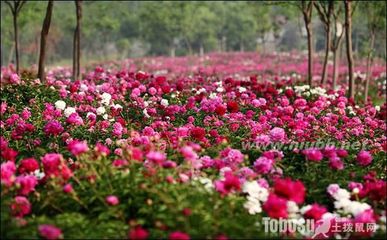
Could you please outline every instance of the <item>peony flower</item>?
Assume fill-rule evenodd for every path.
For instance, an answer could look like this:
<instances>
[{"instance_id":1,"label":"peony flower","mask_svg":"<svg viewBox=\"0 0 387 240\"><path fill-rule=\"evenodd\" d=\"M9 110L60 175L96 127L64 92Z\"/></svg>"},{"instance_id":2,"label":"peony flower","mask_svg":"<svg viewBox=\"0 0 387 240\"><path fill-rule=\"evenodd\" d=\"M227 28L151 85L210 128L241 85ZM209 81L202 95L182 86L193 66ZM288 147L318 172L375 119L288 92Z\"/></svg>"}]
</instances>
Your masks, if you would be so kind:
<instances>
[{"instance_id":1,"label":"peony flower","mask_svg":"<svg viewBox=\"0 0 387 240\"><path fill-rule=\"evenodd\" d=\"M21 174L26 173L30 173L34 172L34 171L39 169L39 164L36 159L32 158L27 158L22 160L21 160L19 164L18 171Z\"/></svg>"},{"instance_id":2,"label":"peony flower","mask_svg":"<svg viewBox=\"0 0 387 240\"><path fill-rule=\"evenodd\" d=\"M21 175L23 176L18 176L15 181L16 184L20 186L20 188L18 191L19 194L22 195L26 196L31 192L35 190L35 187L38 183L37 179L35 176L31 175L24 175L26 176Z\"/></svg>"},{"instance_id":3,"label":"peony flower","mask_svg":"<svg viewBox=\"0 0 387 240\"><path fill-rule=\"evenodd\" d=\"M56 136L63 132L64 128L62 126L58 121L54 120L49 122L44 126L44 128L43 129L46 135L51 135Z\"/></svg>"},{"instance_id":4,"label":"peony flower","mask_svg":"<svg viewBox=\"0 0 387 240\"><path fill-rule=\"evenodd\" d=\"M106 111L105 107L101 106L96 109L96 114L99 115L103 115Z\"/></svg>"},{"instance_id":5,"label":"peony flower","mask_svg":"<svg viewBox=\"0 0 387 240\"><path fill-rule=\"evenodd\" d=\"M279 142L284 140L286 136L286 134L284 130L284 129L276 127L274 128L270 131L270 136L271 140L275 142Z\"/></svg>"},{"instance_id":6,"label":"peony flower","mask_svg":"<svg viewBox=\"0 0 387 240\"><path fill-rule=\"evenodd\" d=\"M293 181L289 178L285 178L287 179L279 179L275 180L274 186L274 190L275 194L286 199L293 201L298 204L302 204L304 202L305 196L305 188L302 182L297 180L298 181Z\"/></svg>"},{"instance_id":7,"label":"peony flower","mask_svg":"<svg viewBox=\"0 0 387 240\"><path fill-rule=\"evenodd\" d=\"M359 152L356 159L359 165L364 166L365 166L369 165L372 161L372 155L367 151L362 150L362 151Z\"/></svg>"},{"instance_id":8,"label":"peony flower","mask_svg":"<svg viewBox=\"0 0 387 240\"><path fill-rule=\"evenodd\" d=\"M53 225L46 224L42 224L41 226L40 224L38 228L39 234L43 239L52 240L58 239L62 237L62 233L61 229L60 229Z\"/></svg>"},{"instance_id":9,"label":"peony flower","mask_svg":"<svg viewBox=\"0 0 387 240\"><path fill-rule=\"evenodd\" d=\"M322 160L323 159L323 155L321 151L319 149L313 148L308 148L310 149L305 149L303 152L303 153L306 157L307 160L318 162Z\"/></svg>"},{"instance_id":10,"label":"peony flower","mask_svg":"<svg viewBox=\"0 0 387 240\"><path fill-rule=\"evenodd\" d=\"M268 198L266 202L264 204L262 208L270 218L274 218L278 219L283 218L287 218L288 216L287 205L287 201L273 193L271 193Z\"/></svg>"},{"instance_id":11,"label":"peony flower","mask_svg":"<svg viewBox=\"0 0 387 240\"><path fill-rule=\"evenodd\" d=\"M166 156L165 153L158 152L154 151L150 151L146 156L147 159L152 162L158 165L160 165L166 160Z\"/></svg>"},{"instance_id":12,"label":"peony flower","mask_svg":"<svg viewBox=\"0 0 387 240\"><path fill-rule=\"evenodd\" d=\"M88 151L89 149L87 144L86 141L73 140L68 144L67 149L75 156L77 156Z\"/></svg>"},{"instance_id":13,"label":"peony flower","mask_svg":"<svg viewBox=\"0 0 387 240\"><path fill-rule=\"evenodd\" d=\"M10 187L13 183L15 179L15 177L14 175L16 171L16 167L14 162L10 161L5 162L1 163L1 184L3 184L8 187Z\"/></svg>"},{"instance_id":14,"label":"peony flower","mask_svg":"<svg viewBox=\"0 0 387 240\"><path fill-rule=\"evenodd\" d=\"M168 239L171 240L189 240L190 238L188 234L178 231L174 231L176 232L172 232L169 236Z\"/></svg>"},{"instance_id":15,"label":"peony flower","mask_svg":"<svg viewBox=\"0 0 387 240\"><path fill-rule=\"evenodd\" d=\"M105 200L108 205L113 206L117 205L119 204L119 200L118 197L117 197L113 195L110 195L106 197Z\"/></svg>"},{"instance_id":16,"label":"peony flower","mask_svg":"<svg viewBox=\"0 0 387 240\"><path fill-rule=\"evenodd\" d=\"M64 110L66 107L66 103L63 101L61 100L59 100L55 102L55 106L57 109Z\"/></svg>"},{"instance_id":17,"label":"peony flower","mask_svg":"<svg viewBox=\"0 0 387 240\"><path fill-rule=\"evenodd\" d=\"M130 230L129 235L129 239L136 240L144 240L148 238L149 234L145 229L140 226L136 226L136 227Z\"/></svg>"},{"instance_id":18,"label":"peony flower","mask_svg":"<svg viewBox=\"0 0 387 240\"><path fill-rule=\"evenodd\" d=\"M18 217L23 217L31 212L31 205L27 198L23 196L16 196L10 206L12 215Z\"/></svg>"},{"instance_id":19,"label":"peony flower","mask_svg":"<svg viewBox=\"0 0 387 240\"><path fill-rule=\"evenodd\" d=\"M254 167L255 171L259 174L266 174L270 173L270 172L273 168L274 160L266 157L261 156L263 157L259 157L254 163Z\"/></svg>"},{"instance_id":20,"label":"peony flower","mask_svg":"<svg viewBox=\"0 0 387 240\"><path fill-rule=\"evenodd\" d=\"M67 107L64 111L64 115L67 117L69 117L71 114L76 113L76 109L72 107Z\"/></svg>"},{"instance_id":21,"label":"peony flower","mask_svg":"<svg viewBox=\"0 0 387 240\"><path fill-rule=\"evenodd\" d=\"M304 218L309 219L314 219L316 221L320 220L322 217L327 211L328 210L324 207L317 204L312 204L314 205L309 206L307 210L303 213L304 217ZM302 209L301 210L302 212Z\"/></svg>"}]
</instances>

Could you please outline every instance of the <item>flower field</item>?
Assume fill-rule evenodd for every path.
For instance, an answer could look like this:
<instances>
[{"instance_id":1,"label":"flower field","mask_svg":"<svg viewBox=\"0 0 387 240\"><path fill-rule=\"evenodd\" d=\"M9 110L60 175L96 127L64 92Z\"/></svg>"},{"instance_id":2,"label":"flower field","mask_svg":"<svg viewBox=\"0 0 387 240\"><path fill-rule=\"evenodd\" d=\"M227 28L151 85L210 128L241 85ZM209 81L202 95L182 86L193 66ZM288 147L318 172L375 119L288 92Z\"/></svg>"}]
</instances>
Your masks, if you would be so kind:
<instances>
[{"instance_id":1,"label":"flower field","mask_svg":"<svg viewBox=\"0 0 387 240\"><path fill-rule=\"evenodd\" d=\"M383 237L386 233L386 140L385 65L374 63L370 85L372 102L365 104L346 97L346 66L339 68L339 89L318 86L321 67L316 60L313 88L304 84L307 71L307 57L299 53L260 55L256 53L235 53L230 54L212 54L201 57L160 57L135 59L91 65L84 71L82 80L72 81L70 69L59 67L49 70L45 84L33 78L30 70L23 71L19 77L11 68L1 68L0 146L1 152L1 238L8 239L112 238L147 239L165 239L306 238L356 238ZM274 219L286 219L300 226L308 220L314 220L314 228L304 231L268 232L265 222ZM365 64L360 64L355 69L359 94L363 85ZM321 222L328 222L330 226L326 231L315 231Z\"/></svg>"}]
</instances>

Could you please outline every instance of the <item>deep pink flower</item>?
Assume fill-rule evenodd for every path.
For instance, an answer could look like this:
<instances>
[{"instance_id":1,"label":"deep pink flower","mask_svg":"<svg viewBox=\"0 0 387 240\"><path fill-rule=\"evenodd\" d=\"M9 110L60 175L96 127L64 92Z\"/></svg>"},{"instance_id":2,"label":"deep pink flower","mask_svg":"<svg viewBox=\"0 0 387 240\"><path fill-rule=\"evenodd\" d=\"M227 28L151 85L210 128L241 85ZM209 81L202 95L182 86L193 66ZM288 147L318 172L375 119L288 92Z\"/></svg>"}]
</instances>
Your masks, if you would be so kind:
<instances>
[{"instance_id":1,"label":"deep pink flower","mask_svg":"<svg viewBox=\"0 0 387 240\"><path fill-rule=\"evenodd\" d=\"M267 200L262 207L263 209L269 217L278 219L281 218L287 218L288 216L287 205L287 201L284 199L280 197L279 197L273 193L270 193L270 194Z\"/></svg>"},{"instance_id":2,"label":"deep pink flower","mask_svg":"<svg viewBox=\"0 0 387 240\"><path fill-rule=\"evenodd\" d=\"M58 121L54 120L52 120L45 125L43 129L46 134L47 135L51 135L55 136L58 135L63 132L64 128L62 126Z\"/></svg>"},{"instance_id":3,"label":"deep pink flower","mask_svg":"<svg viewBox=\"0 0 387 240\"><path fill-rule=\"evenodd\" d=\"M53 225L46 224L42 224L41 226L40 224L38 228L39 234L43 239L52 240L58 239L61 238L62 234L62 230Z\"/></svg>"},{"instance_id":4,"label":"deep pink flower","mask_svg":"<svg viewBox=\"0 0 387 240\"><path fill-rule=\"evenodd\" d=\"M356 159L359 165L364 166L365 166L369 165L372 161L372 155L367 151L362 150L362 151L359 152Z\"/></svg>"},{"instance_id":5,"label":"deep pink flower","mask_svg":"<svg viewBox=\"0 0 387 240\"><path fill-rule=\"evenodd\" d=\"M67 183L69 184L64 185L63 190L65 193L69 193L73 192L73 188L71 184L72 183Z\"/></svg>"},{"instance_id":6,"label":"deep pink flower","mask_svg":"<svg viewBox=\"0 0 387 240\"><path fill-rule=\"evenodd\" d=\"M109 195L111 196L107 196L105 199L106 203L109 205L114 206L119 204L119 200L118 197L117 197L113 195Z\"/></svg>"},{"instance_id":7,"label":"deep pink flower","mask_svg":"<svg viewBox=\"0 0 387 240\"><path fill-rule=\"evenodd\" d=\"M88 151L89 149L87 144L86 141L73 140L68 144L67 148L73 155L77 156Z\"/></svg>"},{"instance_id":8,"label":"deep pink flower","mask_svg":"<svg viewBox=\"0 0 387 240\"><path fill-rule=\"evenodd\" d=\"M323 214L327 212L327 209L324 207L317 204L312 204L310 209L304 213L304 217L307 219L315 219L313 220L317 221L322 218Z\"/></svg>"},{"instance_id":9,"label":"deep pink flower","mask_svg":"<svg viewBox=\"0 0 387 240\"><path fill-rule=\"evenodd\" d=\"M20 217L22 217L30 213L31 211L31 205L27 198L23 196L16 196L10 206L11 210L13 216Z\"/></svg>"},{"instance_id":10,"label":"deep pink flower","mask_svg":"<svg viewBox=\"0 0 387 240\"><path fill-rule=\"evenodd\" d=\"M273 159L272 159L265 157L261 156L263 157L259 157L254 163L254 167L255 171L259 174L268 174L272 170L274 162Z\"/></svg>"},{"instance_id":11,"label":"deep pink flower","mask_svg":"<svg viewBox=\"0 0 387 240\"><path fill-rule=\"evenodd\" d=\"M166 160L166 156L165 153L163 153L155 151L150 151L146 156L147 159L152 162L159 165Z\"/></svg>"},{"instance_id":12,"label":"deep pink flower","mask_svg":"<svg viewBox=\"0 0 387 240\"><path fill-rule=\"evenodd\" d=\"M6 160L9 161L15 162L13 161L15 161L18 154L18 151L15 150L11 148L6 147L8 148L6 148L1 150L1 157Z\"/></svg>"},{"instance_id":13,"label":"deep pink flower","mask_svg":"<svg viewBox=\"0 0 387 240\"><path fill-rule=\"evenodd\" d=\"M129 239L136 240L144 240L148 238L149 234L145 229L140 226L136 226L136 227L130 230L129 235Z\"/></svg>"},{"instance_id":14,"label":"deep pink flower","mask_svg":"<svg viewBox=\"0 0 387 240\"><path fill-rule=\"evenodd\" d=\"M36 159L32 158L27 158L22 160L21 160L18 168L18 172L21 174L26 173L30 173L34 172L34 171L39 169L39 164Z\"/></svg>"},{"instance_id":15,"label":"deep pink flower","mask_svg":"<svg viewBox=\"0 0 387 240\"><path fill-rule=\"evenodd\" d=\"M281 128L276 127L274 128L270 131L270 137L272 141L276 142L283 141L285 139L286 135L285 130Z\"/></svg>"},{"instance_id":16,"label":"deep pink flower","mask_svg":"<svg viewBox=\"0 0 387 240\"><path fill-rule=\"evenodd\" d=\"M10 187L13 183L15 179L15 175L16 169L15 163L11 161L9 161L1 163L1 183L8 187Z\"/></svg>"},{"instance_id":17,"label":"deep pink flower","mask_svg":"<svg viewBox=\"0 0 387 240\"><path fill-rule=\"evenodd\" d=\"M15 181L16 184L20 185L20 188L18 192L19 194L27 196L29 193L35 190L35 187L38 183L38 181L36 177L32 175L21 175L23 176L18 176Z\"/></svg>"},{"instance_id":18,"label":"deep pink flower","mask_svg":"<svg viewBox=\"0 0 387 240\"><path fill-rule=\"evenodd\" d=\"M224 173L225 180L218 180L214 182L215 188L217 191L223 195L226 195L232 191L239 191L241 187L241 183L238 177L234 175L233 175L231 171L228 171Z\"/></svg>"},{"instance_id":19,"label":"deep pink flower","mask_svg":"<svg viewBox=\"0 0 387 240\"><path fill-rule=\"evenodd\" d=\"M171 240L189 240L190 238L191 237L187 234L179 231L174 231L176 232L173 232L170 234L168 239Z\"/></svg>"},{"instance_id":20,"label":"deep pink flower","mask_svg":"<svg viewBox=\"0 0 387 240\"><path fill-rule=\"evenodd\" d=\"M305 193L306 191L304 186L302 182L298 180L297 181L293 181L289 178L284 178L286 179L276 179L274 185L274 191L277 195L289 200L293 201L298 204L302 204L304 201L305 197Z\"/></svg>"},{"instance_id":21,"label":"deep pink flower","mask_svg":"<svg viewBox=\"0 0 387 240\"><path fill-rule=\"evenodd\" d=\"M303 152L304 155L306 156L307 160L319 162L320 161L323 159L323 155L321 151L319 149L313 148L308 148L310 149L305 149Z\"/></svg>"}]
</instances>

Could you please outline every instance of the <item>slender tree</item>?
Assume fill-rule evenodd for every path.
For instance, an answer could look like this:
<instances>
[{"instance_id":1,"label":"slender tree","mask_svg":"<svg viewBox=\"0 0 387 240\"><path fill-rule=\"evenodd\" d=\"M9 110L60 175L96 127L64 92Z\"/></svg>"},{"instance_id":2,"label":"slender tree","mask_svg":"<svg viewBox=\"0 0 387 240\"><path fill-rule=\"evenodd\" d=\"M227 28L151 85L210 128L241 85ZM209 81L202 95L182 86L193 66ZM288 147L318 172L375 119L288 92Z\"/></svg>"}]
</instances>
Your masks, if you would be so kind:
<instances>
[{"instance_id":1,"label":"slender tree","mask_svg":"<svg viewBox=\"0 0 387 240\"><path fill-rule=\"evenodd\" d=\"M314 4L318 12L320 19L324 25L326 37L325 54L323 66L323 70L321 80L321 85L325 85L327 77L327 68L329 56L329 54L331 46L331 20L332 12L334 4L333 0L328 0L330 1L322 1L314 2Z\"/></svg>"},{"instance_id":2,"label":"slender tree","mask_svg":"<svg viewBox=\"0 0 387 240\"><path fill-rule=\"evenodd\" d=\"M82 1L80 0L75 0L76 12L76 27L74 32L73 49L73 78L74 80L79 78L80 74L80 35L81 29L82 9Z\"/></svg>"},{"instance_id":3,"label":"slender tree","mask_svg":"<svg viewBox=\"0 0 387 240\"><path fill-rule=\"evenodd\" d=\"M334 22L333 23L333 27L334 32L333 33L333 38L331 44L331 48L333 55L333 64L332 88L335 89L337 84L339 65L340 55L340 51L344 34L343 26L342 22L340 18L343 8L341 4L334 4L333 6L332 13Z\"/></svg>"},{"instance_id":4,"label":"slender tree","mask_svg":"<svg viewBox=\"0 0 387 240\"><path fill-rule=\"evenodd\" d=\"M53 0L49 0L47 7L46 14L43 24L41 33L40 46L39 62L38 67L38 77L41 81L45 81L45 67L46 47L47 37L49 32L53 7Z\"/></svg>"},{"instance_id":5,"label":"slender tree","mask_svg":"<svg viewBox=\"0 0 387 240\"><path fill-rule=\"evenodd\" d=\"M15 50L16 64L16 71L19 75L19 54L18 35L18 27L17 22L19 13L26 1L5 1L5 3L9 6L13 17L14 37Z\"/></svg>"},{"instance_id":6,"label":"slender tree","mask_svg":"<svg viewBox=\"0 0 387 240\"><path fill-rule=\"evenodd\" d=\"M372 71L372 65L374 57L375 45L375 40L377 31L382 30L386 28L386 20L385 16L386 8L386 2L366 2L363 6L365 7L367 14L367 25L370 38L369 39L369 45L367 51L367 62L366 66L367 66L365 83L364 96L364 101L366 104L368 100L369 84L370 80Z\"/></svg>"},{"instance_id":7,"label":"slender tree","mask_svg":"<svg viewBox=\"0 0 387 240\"><path fill-rule=\"evenodd\" d=\"M345 12L345 23L346 43L346 50L348 66L348 82L349 86L348 93L348 98L354 98L355 94L355 83L353 75L353 69L354 65L352 47L352 4L350 0L344 0Z\"/></svg>"},{"instance_id":8,"label":"slender tree","mask_svg":"<svg viewBox=\"0 0 387 240\"><path fill-rule=\"evenodd\" d=\"M313 45L313 36L312 21L313 5L313 1L309 1L303 0L298 4L297 4L303 15L303 17L307 34L308 50L308 83L311 87L312 85L313 69L313 55L314 50Z\"/></svg>"}]
</instances>

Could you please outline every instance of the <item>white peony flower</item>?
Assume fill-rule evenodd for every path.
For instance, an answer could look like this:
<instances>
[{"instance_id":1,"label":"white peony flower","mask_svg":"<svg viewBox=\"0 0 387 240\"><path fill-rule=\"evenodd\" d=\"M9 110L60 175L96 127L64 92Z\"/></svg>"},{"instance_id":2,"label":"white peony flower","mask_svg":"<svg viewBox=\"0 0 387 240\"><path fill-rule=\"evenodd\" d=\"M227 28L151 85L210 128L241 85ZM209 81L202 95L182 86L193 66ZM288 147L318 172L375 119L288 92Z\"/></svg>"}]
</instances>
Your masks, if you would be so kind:
<instances>
[{"instance_id":1,"label":"white peony flower","mask_svg":"<svg viewBox=\"0 0 387 240\"><path fill-rule=\"evenodd\" d=\"M342 188L338 189L336 193L333 194L333 197L337 200L346 199L350 199L350 193L345 189L340 189Z\"/></svg>"},{"instance_id":2,"label":"white peony flower","mask_svg":"<svg viewBox=\"0 0 387 240\"><path fill-rule=\"evenodd\" d=\"M64 110L66 107L66 103L63 101L61 100L59 100L55 102L55 106L57 109Z\"/></svg>"},{"instance_id":3,"label":"white peony flower","mask_svg":"<svg viewBox=\"0 0 387 240\"><path fill-rule=\"evenodd\" d=\"M107 120L108 118L108 114L104 114L103 117L103 119Z\"/></svg>"},{"instance_id":4,"label":"white peony flower","mask_svg":"<svg viewBox=\"0 0 387 240\"><path fill-rule=\"evenodd\" d=\"M105 107L101 106L102 107L98 107L96 110L97 115L103 115L106 111Z\"/></svg>"},{"instance_id":5,"label":"white peony flower","mask_svg":"<svg viewBox=\"0 0 387 240\"><path fill-rule=\"evenodd\" d=\"M245 208L248 210L249 214L254 215L258 213L261 213L262 211L261 205L259 201L258 200L254 198L249 196L247 202L245 202L244 207Z\"/></svg>"},{"instance_id":6,"label":"white peony flower","mask_svg":"<svg viewBox=\"0 0 387 240\"><path fill-rule=\"evenodd\" d=\"M167 99L162 99L160 103L161 105L165 107L169 106L169 103Z\"/></svg>"},{"instance_id":7,"label":"white peony flower","mask_svg":"<svg viewBox=\"0 0 387 240\"><path fill-rule=\"evenodd\" d=\"M111 95L108 93L104 93L101 95L102 101L101 99L101 103L105 105L109 105L111 99Z\"/></svg>"},{"instance_id":8,"label":"white peony flower","mask_svg":"<svg viewBox=\"0 0 387 240\"><path fill-rule=\"evenodd\" d=\"M64 111L64 115L67 117L69 117L71 114L76 112L76 109L72 107L67 107Z\"/></svg>"},{"instance_id":9,"label":"white peony flower","mask_svg":"<svg viewBox=\"0 0 387 240\"><path fill-rule=\"evenodd\" d=\"M250 196L255 198L260 201L264 202L267 200L269 193L267 189L262 187L255 181L248 182L246 181L243 186L243 192L248 193Z\"/></svg>"}]
</instances>

